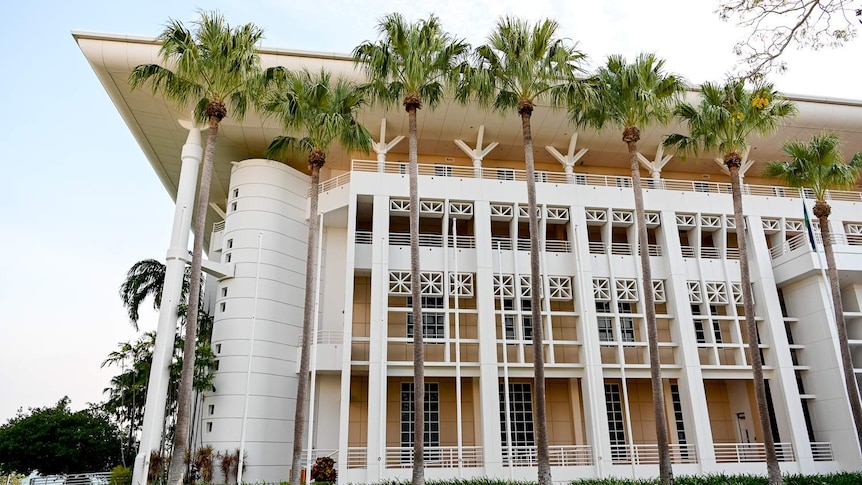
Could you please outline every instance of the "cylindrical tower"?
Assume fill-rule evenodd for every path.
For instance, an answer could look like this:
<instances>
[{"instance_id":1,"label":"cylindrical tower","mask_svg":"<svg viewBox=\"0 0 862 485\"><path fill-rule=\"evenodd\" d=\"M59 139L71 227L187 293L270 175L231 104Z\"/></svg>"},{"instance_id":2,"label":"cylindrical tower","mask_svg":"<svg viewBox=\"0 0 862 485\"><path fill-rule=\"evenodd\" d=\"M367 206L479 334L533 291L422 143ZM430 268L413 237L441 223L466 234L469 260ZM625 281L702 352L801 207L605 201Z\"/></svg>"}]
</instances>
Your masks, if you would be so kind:
<instances>
[{"instance_id":1,"label":"cylindrical tower","mask_svg":"<svg viewBox=\"0 0 862 485\"><path fill-rule=\"evenodd\" d=\"M223 240L222 262L235 264L235 277L223 280L218 287L214 314L213 347L217 361L214 384L217 390L206 398L203 409L202 443L213 445L216 451L233 451L243 444L247 457L243 471L243 482L277 482L288 480L293 438L298 356L302 327L306 245L308 229L306 217L309 177L281 163L268 160L253 159L234 164L231 175Z\"/></svg>"}]
</instances>

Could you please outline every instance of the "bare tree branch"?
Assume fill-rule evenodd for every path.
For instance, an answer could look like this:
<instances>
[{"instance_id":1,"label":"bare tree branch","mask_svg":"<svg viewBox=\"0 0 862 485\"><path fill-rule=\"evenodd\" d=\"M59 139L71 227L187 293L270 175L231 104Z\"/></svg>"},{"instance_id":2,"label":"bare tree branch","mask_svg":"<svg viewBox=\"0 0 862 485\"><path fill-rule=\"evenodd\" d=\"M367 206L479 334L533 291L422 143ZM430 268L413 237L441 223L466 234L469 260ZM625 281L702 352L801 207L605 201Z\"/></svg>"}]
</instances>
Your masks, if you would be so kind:
<instances>
[{"instance_id":1,"label":"bare tree branch","mask_svg":"<svg viewBox=\"0 0 862 485\"><path fill-rule=\"evenodd\" d=\"M793 45L797 48L816 50L841 46L856 36L855 16L859 15L860 11L851 7L851 0L722 0L716 12L722 20L734 22L750 31L748 37L735 44L734 51L739 58L734 70L737 77L758 81L771 71L784 72L787 68L786 63L780 59L789 46Z\"/></svg>"}]
</instances>

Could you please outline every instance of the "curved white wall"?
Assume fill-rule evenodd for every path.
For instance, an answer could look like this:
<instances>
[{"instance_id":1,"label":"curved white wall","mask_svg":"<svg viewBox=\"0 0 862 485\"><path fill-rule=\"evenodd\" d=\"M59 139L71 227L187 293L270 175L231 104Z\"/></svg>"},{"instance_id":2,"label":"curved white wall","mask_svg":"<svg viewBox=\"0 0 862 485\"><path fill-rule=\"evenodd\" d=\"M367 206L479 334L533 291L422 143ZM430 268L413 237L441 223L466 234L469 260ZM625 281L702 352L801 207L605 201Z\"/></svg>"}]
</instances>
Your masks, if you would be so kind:
<instances>
[{"instance_id":1,"label":"curved white wall","mask_svg":"<svg viewBox=\"0 0 862 485\"><path fill-rule=\"evenodd\" d=\"M223 241L222 261L236 264L235 276L218 284L212 345L219 363L215 376L216 393L206 399L203 410L202 441L218 450L235 449L240 441L252 331L252 315L256 315L245 437L247 464L243 476L243 482L280 482L288 479L294 427L295 398L297 383L296 363L302 326L307 230L306 214L309 177L279 162L255 159L236 163L232 170ZM259 235L261 244L260 261L258 265L258 249ZM259 270L257 299L254 288Z\"/></svg>"}]
</instances>

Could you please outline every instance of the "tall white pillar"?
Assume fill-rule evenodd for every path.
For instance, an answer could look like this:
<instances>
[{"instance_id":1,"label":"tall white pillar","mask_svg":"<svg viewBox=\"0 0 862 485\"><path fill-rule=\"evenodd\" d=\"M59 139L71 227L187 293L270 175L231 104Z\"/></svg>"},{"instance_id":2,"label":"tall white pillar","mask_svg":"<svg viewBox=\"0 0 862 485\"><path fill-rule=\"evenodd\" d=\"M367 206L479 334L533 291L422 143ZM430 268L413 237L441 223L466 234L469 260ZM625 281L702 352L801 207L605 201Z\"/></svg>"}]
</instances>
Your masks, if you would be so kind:
<instances>
[{"instance_id":1,"label":"tall white pillar","mask_svg":"<svg viewBox=\"0 0 862 485\"><path fill-rule=\"evenodd\" d=\"M182 161L181 172L177 192L175 212L170 243L166 258L166 271L152 363L146 400L146 404L139 449L135 459L132 484L137 485L146 485L151 451L159 449L165 418L165 409L169 380L169 369L173 352L177 321L177 311L182 295L182 284L188 252L189 235L199 168L202 159L201 132L199 128L181 122L189 131L181 156Z\"/></svg>"}]
</instances>

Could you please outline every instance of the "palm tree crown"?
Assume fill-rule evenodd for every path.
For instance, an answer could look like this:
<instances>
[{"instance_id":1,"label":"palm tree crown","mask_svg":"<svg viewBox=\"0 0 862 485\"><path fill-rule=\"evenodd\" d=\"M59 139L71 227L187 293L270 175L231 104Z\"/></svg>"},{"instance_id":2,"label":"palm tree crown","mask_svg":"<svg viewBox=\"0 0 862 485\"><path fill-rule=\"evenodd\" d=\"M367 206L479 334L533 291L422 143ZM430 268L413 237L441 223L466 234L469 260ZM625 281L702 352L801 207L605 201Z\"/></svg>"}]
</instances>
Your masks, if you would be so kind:
<instances>
[{"instance_id":1,"label":"palm tree crown","mask_svg":"<svg viewBox=\"0 0 862 485\"><path fill-rule=\"evenodd\" d=\"M783 145L783 150L790 160L786 162L772 162L767 165L764 171L765 176L781 178L789 187L810 188L816 200L821 201L825 200L827 189L843 189L854 186L859 176L859 170L862 166L862 153L858 153L846 164L840 149L840 141L836 133L825 132L814 136L810 142L791 141Z\"/></svg>"},{"instance_id":2,"label":"palm tree crown","mask_svg":"<svg viewBox=\"0 0 862 485\"><path fill-rule=\"evenodd\" d=\"M697 153L701 151L716 151L725 157L725 163L741 164L741 153L748 147L747 140L751 135L766 135L774 132L781 120L794 116L797 112L796 106L791 102L780 97L771 84L764 84L751 91L746 90L744 80L735 80L721 86L705 82L701 87L701 101L696 107L688 103L680 103L675 110L675 114L689 125L690 135L672 134L665 140L665 147L674 145L684 153Z\"/></svg>"},{"instance_id":3,"label":"palm tree crown","mask_svg":"<svg viewBox=\"0 0 862 485\"><path fill-rule=\"evenodd\" d=\"M608 125L625 129L633 127L642 128L655 123L666 124L672 117L674 108L685 88L682 77L664 72L664 61L651 53L642 53L630 64L621 55L610 55L605 63L585 84L584 96L576 97L570 100L569 114L577 124L601 129Z\"/></svg>"},{"instance_id":4,"label":"palm tree crown","mask_svg":"<svg viewBox=\"0 0 862 485\"><path fill-rule=\"evenodd\" d=\"M389 104L402 99L406 110L411 107L420 108L423 102L434 108L442 100L446 87L457 79L469 46L465 41L452 37L442 29L439 19L434 15L410 24L398 12L384 16L377 27L381 38L376 42L365 41L353 50L354 61L362 64L368 75L372 95L379 101Z\"/></svg>"},{"instance_id":5,"label":"palm tree crown","mask_svg":"<svg viewBox=\"0 0 862 485\"><path fill-rule=\"evenodd\" d=\"M200 19L194 22L195 30L191 31L178 21L171 19L157 40L162 44L160 55L165 64L173 65L174 70L155 64L138 65L130 75L129 81L133 89L149 83L154 93L161 92L170 100L181 106L187 106L194 103L194 115L200 122L208 122L213 116L220 121L226 116L228 106L237 118L242 118L249 104L251 89L260 69L260 59L255 47L263 37L262 30L250 23L232 29L219 12L200 12Z\"/></svg>"},{"instance_id":6,"label":"palm tree crown","mask_svg":"<svg viewBox=\"0 0 862 485\"><path fill-rule=\"evenodd\" d=\"M346 150L360 150L368 153L373 139L367 129L357 121L356 117L367 101L361 88L342 78L333 79L330 73L323 71L313 74L307 70L296 72L286 71L282 68L274 68L267 71L267 76L271 81L271 87L264 96L260 106L289 130L298 130L305 133L305 137L279 136L273 140L267 150L267 156L282 158L294 151L309 154L309 170L314 165L322 166L331 144L336 141Z\"/></svg>"},{"instance_id":7,"label":"palm tree crown","mask_svg":"<svg viewBox=\"0 0 862 485\"><path fill-rule=\"evenodd\" d=\"M480 102L500 111L514 109L532 108L537 101L544 100L556 104L564 90L575 80L576 74L582 71L579 64L587 57L564 39L556 37L559 24L555 21L546 19L531 26L526 20L509 17L498 19L496 28L488 38L488 42L474 50L475 65L467 71L463 85L466 89L459 89L459 98L465 99L469 94L474 94Z\"/></svg>"}]
</instances>

